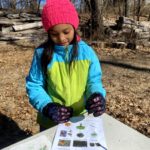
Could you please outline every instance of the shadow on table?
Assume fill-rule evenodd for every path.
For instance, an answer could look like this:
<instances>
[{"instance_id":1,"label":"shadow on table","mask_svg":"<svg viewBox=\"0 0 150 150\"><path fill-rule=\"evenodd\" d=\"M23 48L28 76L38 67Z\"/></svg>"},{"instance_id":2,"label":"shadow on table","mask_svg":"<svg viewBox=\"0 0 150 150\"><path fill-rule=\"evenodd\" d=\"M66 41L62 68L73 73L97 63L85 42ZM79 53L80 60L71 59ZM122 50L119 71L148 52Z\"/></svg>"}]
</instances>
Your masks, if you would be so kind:
<instances>
[{"instance_id":1,"label":"shadow on table","mask_svg":"<svg viewBox=\"0 0 150 150\"><path fill-rule=\"evenodd\" d=\"M75 123L83 120L84 118L85 120L85 116L83 115L77 117L73 117L69 120L73 123Z\"/></svg>"},{"instance_id":2,"label":"shadow on table","mask_svg":"<svg viewBox=\"0 0 150 150\"><path fill-rule=\"evenodd\" d=\"M32 135L30 134L32 133L28 133L20 129L16 122L14 121L10 118L1 113L0 114L0 149L4 148L24 139Z\"/></svg>"}]
</instances>

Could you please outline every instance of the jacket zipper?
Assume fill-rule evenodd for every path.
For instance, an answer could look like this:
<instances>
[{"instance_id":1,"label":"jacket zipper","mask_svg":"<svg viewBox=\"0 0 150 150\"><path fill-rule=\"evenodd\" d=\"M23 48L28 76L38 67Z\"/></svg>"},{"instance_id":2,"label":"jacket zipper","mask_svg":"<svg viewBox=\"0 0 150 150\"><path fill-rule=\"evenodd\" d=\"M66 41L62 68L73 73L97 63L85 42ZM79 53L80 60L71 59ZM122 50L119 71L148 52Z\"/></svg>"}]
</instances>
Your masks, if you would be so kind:
<instances>
[{"instance_id":1,"label":"jacket zipper","mask_svg":"<svg viewBox=\"0 0 150 150\"><path fill-rule=\"evenodd\" d=\"M65 62L67 73L68 78L69 82L69 88L68 86L69 92L68 96L69 100L68 98L69 104L70 106L70 95L71 91L70 86L70 77L69 64L69 52L68 47L66 47L65 52L66 53L65 56Z\"/></svg>"}]
</instances>

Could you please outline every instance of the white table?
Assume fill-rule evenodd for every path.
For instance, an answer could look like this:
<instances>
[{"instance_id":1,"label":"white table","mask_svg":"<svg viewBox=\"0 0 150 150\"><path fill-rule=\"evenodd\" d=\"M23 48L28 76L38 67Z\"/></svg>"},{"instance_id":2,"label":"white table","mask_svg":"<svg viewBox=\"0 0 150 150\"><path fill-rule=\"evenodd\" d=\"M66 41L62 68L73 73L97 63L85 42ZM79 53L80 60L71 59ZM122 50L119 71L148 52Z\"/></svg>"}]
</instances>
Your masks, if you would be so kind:
<instances>
[{"instance_id":1,"label":"white table","mask_svg":"<svg viewBox=\"0 0 150 150\"><path fill-rule=\"evenodd\" d=\"M115 119L110 116L106 114L105 114L103 115L102 116L104 129L106 141L108 148L108 150L150 150L150 138L147 137L133 129ZM52 141L56 130L56 127L54 127L47 130L37 134L33 136L21 141L3 149L4 150L9 150L9 149L14 147L19 144L29 141L39 136L44 135L51 141Z\"/></svg>"}]
</instances>

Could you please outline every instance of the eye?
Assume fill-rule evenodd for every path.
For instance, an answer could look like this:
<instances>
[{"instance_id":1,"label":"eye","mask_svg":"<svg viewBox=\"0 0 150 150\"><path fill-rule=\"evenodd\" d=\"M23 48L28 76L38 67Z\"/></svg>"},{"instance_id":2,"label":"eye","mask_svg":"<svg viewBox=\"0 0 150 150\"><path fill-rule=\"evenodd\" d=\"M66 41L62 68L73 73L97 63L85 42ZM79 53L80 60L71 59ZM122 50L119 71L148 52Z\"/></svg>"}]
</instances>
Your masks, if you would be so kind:
<instances>
[{"instance_id":1,"label":"eye","mask_svg":"<svg viewBox=\"0 0 150 150\"><path fill-rule=\"evenodd\" d=\"M70 33L70 31L64 31L64 35L65 33L66 35Z\"/></svg>"}]
</instances>

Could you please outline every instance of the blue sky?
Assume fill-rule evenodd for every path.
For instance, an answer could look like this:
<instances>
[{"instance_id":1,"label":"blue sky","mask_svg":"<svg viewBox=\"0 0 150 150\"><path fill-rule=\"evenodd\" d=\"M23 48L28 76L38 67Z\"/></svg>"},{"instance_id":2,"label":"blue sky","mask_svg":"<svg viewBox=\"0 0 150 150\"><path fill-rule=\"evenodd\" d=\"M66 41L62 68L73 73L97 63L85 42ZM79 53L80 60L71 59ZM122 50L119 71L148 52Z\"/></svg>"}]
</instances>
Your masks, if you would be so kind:
<instances>
[{"instance_id":1,"label":"blue sky","mask_svg":"<svg viewBox=\"0 0 150 150\"><path fill-rule=\"evenodd\" d=\"M44 5L46 1L47 0L42 0L41 3L41 5Z\"/></svg>"},{"instance_id":2,"label":"blue sky","mask_svg":"<svg viewBox=\"0 0 150 150\"><path fill-rule=\"evenodd\" d=\"M75 2L75 6L78 7L79 7L79 4L81 0L76 0ZM42 0L41 3L41 5L44 5L46 1L47 0ZM36 0L38 1L40 0Z\"/></svg>"}]
</instances>

